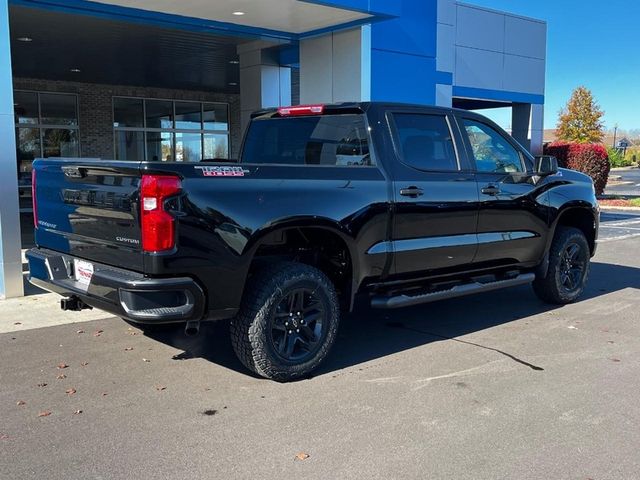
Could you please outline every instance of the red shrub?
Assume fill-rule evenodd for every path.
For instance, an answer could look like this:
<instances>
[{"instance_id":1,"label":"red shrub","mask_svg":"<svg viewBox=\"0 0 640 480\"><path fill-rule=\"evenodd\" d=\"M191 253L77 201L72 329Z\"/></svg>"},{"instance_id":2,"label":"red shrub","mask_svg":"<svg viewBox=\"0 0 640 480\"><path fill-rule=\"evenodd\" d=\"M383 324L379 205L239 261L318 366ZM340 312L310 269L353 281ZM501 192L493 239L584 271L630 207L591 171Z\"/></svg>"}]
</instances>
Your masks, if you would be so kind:
<instances>
[{"instance_id":1,"label":"red shrub","mask_svg":"<svg viewBox=\"0 0 640 480\"><path fill-rule=\"evenodd\" d=\"M603 193L607 183L610 170L610 162L605 146L598 144L585 144L561 142L557 142L545 146L544 154L551 155L556 157L560 166L582 172L588 175L593 179L596 192L599 196Z\"/></svg>"}]
</instances>

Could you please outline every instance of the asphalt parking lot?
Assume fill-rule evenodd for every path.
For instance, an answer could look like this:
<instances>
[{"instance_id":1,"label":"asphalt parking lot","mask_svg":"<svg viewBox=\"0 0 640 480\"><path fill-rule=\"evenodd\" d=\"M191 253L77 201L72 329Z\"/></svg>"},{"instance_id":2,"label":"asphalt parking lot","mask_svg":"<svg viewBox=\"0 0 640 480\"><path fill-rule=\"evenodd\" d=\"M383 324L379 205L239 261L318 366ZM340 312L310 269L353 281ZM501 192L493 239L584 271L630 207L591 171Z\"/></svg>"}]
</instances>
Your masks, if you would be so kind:
<instances>
[{"instance_id":1,"label":"asphalt parking lot","mask_svg":"<svg viewBox=\"0 0 640 480\"><path fill-rule=\"evenodd\" d=\"M198 337L186 338L180 330L167 330L148 337L115 317L27 330L18 325L0 336L0 479L270 479L413 478L498 479L640 479L640 295L640 216L632 212L603 213L600 244L585 297L574 305L553 309L537 300L528 286L389 313L365 310L345 319L330 359L312 379L283 385L249 376L232 354L224 324L209 324ZM2 318L3 324L22 323L20 318Z\"/></svg>"}]
</instances>

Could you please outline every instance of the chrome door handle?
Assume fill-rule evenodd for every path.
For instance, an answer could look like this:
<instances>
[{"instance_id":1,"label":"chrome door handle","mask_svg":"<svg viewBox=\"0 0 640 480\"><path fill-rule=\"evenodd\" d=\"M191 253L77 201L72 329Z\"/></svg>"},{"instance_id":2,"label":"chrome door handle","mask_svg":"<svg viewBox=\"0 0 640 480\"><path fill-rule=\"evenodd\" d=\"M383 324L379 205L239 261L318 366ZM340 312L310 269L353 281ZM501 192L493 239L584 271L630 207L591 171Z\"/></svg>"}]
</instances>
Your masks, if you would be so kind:
<instances>
[{"instance_id":1,"label":"chrome door handle","mask_svg":"<svg viewBox=\"0 0 640 480\"><path fill-rule=\"evenodd\" d=\"M405 188L400 190L400 195L408 197L415 198L422 196L424 194L424 190L420 188L413 186L409 186L411 187Z\"/></svg>"},{"instance_id":2,"label":"chrome door handle","mask_svg":"<svg viewBox=\"0 0 640 480\"><path fill-rule=\"evenodd\" d=\"M493 196L500 194L500 188L494 185L488 185L482 189L481 192L483 194Z\"/></svg>"}]
</instances>

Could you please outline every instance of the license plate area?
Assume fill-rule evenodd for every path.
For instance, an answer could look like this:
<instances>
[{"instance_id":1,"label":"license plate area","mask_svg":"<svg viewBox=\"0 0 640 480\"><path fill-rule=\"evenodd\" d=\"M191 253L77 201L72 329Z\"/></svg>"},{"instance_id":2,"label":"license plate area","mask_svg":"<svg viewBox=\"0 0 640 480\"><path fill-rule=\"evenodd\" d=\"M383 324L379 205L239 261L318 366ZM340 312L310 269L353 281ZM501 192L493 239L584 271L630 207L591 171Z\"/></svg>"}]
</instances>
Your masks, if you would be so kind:
<instances>
[{"instance_id":1,"label":"license plate area","mask_svg":"<svg viewBox=\"0 0 640 480\"><path fill-rule=\"evenodd\" d=\"M74 265L73 272L74 270L74 278L77 283L79 287L82 287L85 291L91 282L94 272L94 265L90 262L82 260L74 259L73 265Z\"/></svg>"}]
</instances>

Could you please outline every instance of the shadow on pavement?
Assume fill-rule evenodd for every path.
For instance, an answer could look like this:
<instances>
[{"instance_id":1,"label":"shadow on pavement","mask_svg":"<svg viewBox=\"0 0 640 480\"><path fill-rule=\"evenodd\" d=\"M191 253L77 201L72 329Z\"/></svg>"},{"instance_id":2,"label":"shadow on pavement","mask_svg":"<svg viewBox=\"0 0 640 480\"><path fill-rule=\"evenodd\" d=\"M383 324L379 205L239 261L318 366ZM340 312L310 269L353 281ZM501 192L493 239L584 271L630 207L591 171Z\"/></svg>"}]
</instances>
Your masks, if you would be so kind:
<instances>
[{"instance_id":1,"label":"shadow on pavement","mask_svg":"<svg viewBox=\"0 0 640 480\"><path fill-rule=\"evenodd\" d=\"M470 333L476 332L548 311L563 308L545 304L537 299L530 287L525 286L458 299L450 300L393 311L374 310L364 305L359 307L356 313L344 316L336 343L328 358L314 376L326 374L437 341L452 340L495 351L515 361L537 370L541 368L523 361L510 353L498 350L490 345L478 345L458 338ZM230 344L228 322L204 323L197 337L185 337L182 327L169 328L148 334L151 338L185 351L174 357L175 361L193 358L202 358L244 374L249 374L236 357ZM628 288L640 288L640 269L603 263L593 263L589 283L582 298L582 302Z\"/></svg>"}]
</instances>

